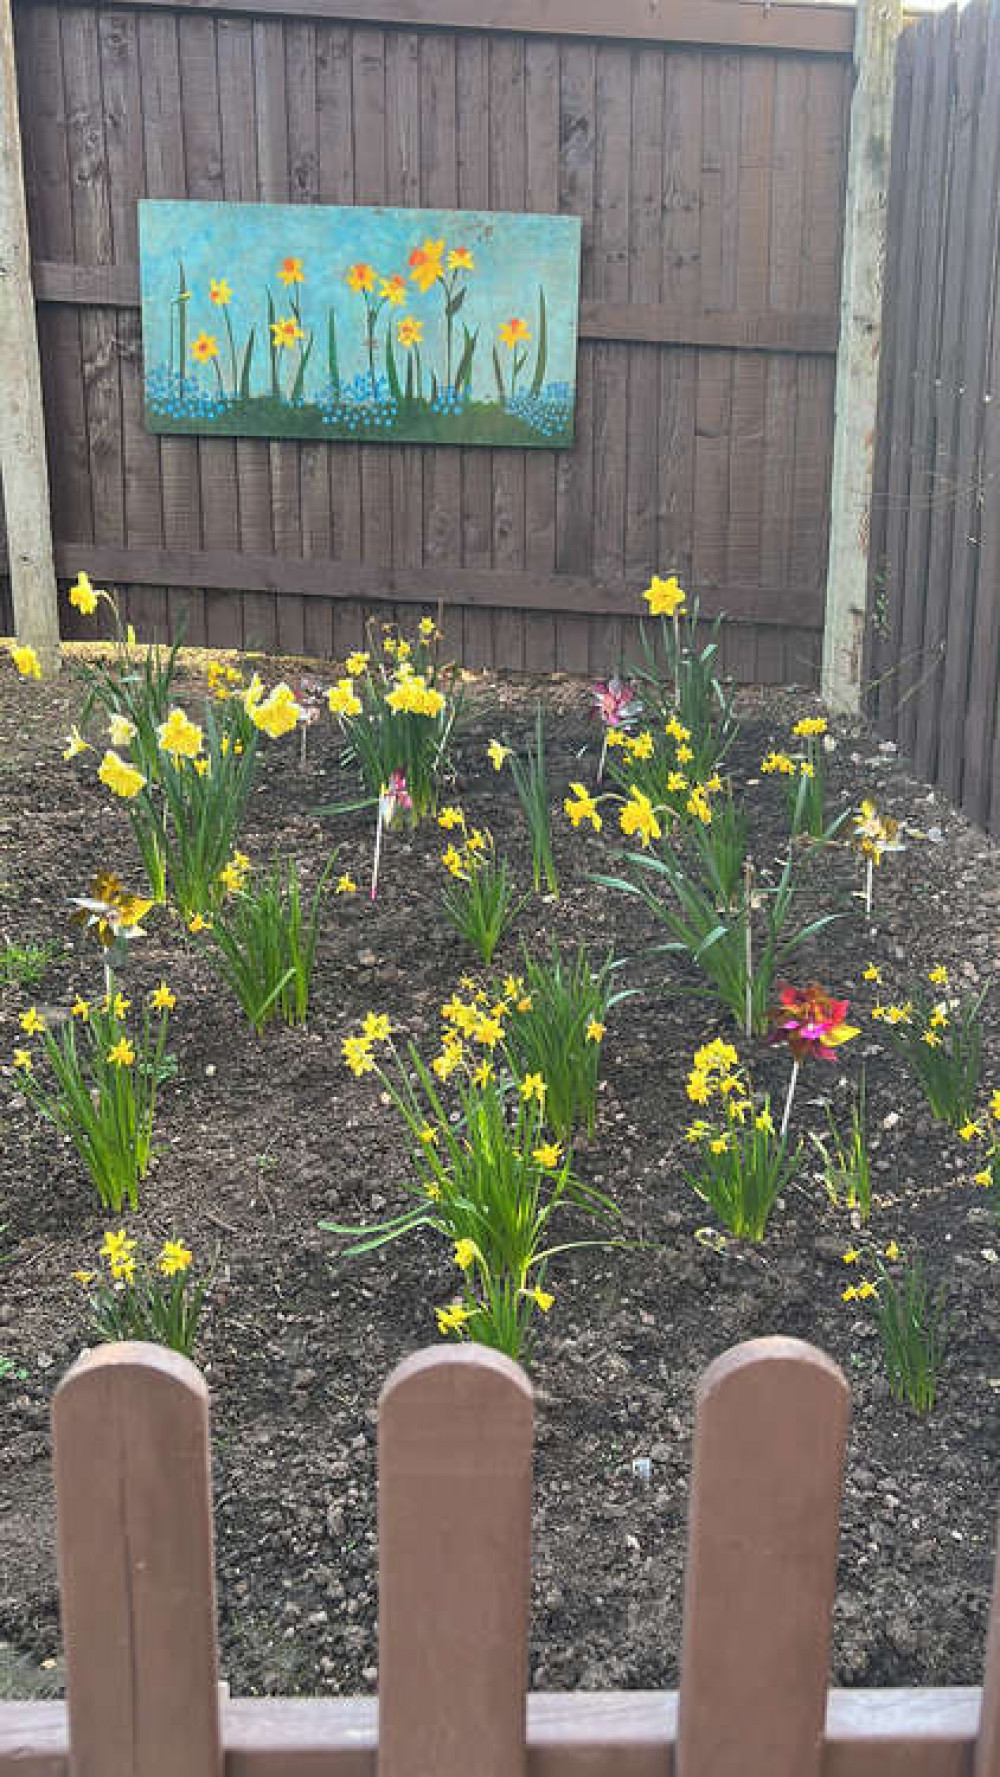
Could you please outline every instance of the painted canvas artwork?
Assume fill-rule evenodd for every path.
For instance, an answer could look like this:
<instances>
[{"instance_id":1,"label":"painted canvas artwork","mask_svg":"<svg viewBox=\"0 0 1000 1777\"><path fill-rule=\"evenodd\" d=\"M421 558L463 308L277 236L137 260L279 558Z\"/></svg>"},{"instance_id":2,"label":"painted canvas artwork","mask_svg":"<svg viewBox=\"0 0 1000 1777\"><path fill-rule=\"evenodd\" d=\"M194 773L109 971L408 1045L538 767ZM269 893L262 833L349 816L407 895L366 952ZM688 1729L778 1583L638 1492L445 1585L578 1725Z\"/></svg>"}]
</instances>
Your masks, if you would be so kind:
<instances>
[{"instance_id":1,"label":"painted canvas artwork","mask_svg":"<svg viewBox=\"0 0 1000 1777\"><path fill-rule=\"evenodd\" d=\"M580 243L579 219L531 214L154 200L139 202L139 222L146 423L156 433L561 448L573 443Z\"/></svg>"}]
</instances>

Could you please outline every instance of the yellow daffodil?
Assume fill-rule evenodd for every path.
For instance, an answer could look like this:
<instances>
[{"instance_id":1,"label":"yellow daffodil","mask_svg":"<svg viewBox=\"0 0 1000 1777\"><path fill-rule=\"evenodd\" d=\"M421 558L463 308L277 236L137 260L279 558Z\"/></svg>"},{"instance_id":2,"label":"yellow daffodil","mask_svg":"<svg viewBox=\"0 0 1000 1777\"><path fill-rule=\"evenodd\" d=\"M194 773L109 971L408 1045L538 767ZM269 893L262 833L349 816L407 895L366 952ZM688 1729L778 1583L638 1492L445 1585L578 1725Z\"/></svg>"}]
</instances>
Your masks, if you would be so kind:
<instances>
[{"instance_id":1,"label":"yellow daffodil","mask_svg":"<svg viewBox=\"0 0 1000 1777\"><path fill-rule=\"evenodd\" d=\"M71 1015L85 1021L89 1020L90 1006L88 1001L77 994L71 1007Z\"/></svg>"},{"instance_id":2,"label":"yellow daffodil","mask_svg":"<svg viewBox=\"0 0 1000 1777\"><path fill-rule=\"evenodd\" d=\"M591 1019L587 1026L585 1034L585 1041L599 1043L605 1035L606 1027L604 1023L596 1019Z\"/></svg>"},{"instance_id":3,"label":"yellow daffodil","mask_svg":"<svg viewBox=\"0 0 1000 1777\"><path fill-rule=\"evenodd\" d=\"M362 703L355 691L351 678L345 678L329 689L327 696L328 706L331 714L337 717L348 717L360 715L362 709Z\"/></svg>"},{"instance_id":4,"label":"yellow daffodil","mask_svg":"<svg viewBox=\"0 0 1000 1777\"><path fill-rule=\"evenodd\" d=\"M641 595L646 601L651 615L658 615L672 617L682 609L686 600L686 594L679 584L676 575L665 579L653 574L649 587Z\"/></svg>"},{"instance_id":5,"label":"yellow daffodil","mask_svg":"<svg viewBox=\"0 0 1000 1777\"><path fill-rule=\"evenodd\" d=\"M188 930L194 935L206 930L211 929L210 923L201 913L196 913L188 920Z\"/></svg>"},{"instance_id":6,"label":"yellow daffodil","mask_svg":"<svg viewBox=\"0 0 1000 1777\"><path fill-rule=\"evenodd\" d=\"M108 737L115 748L128 746L137 732L136 725L128 718L120 713L115 713L110 720L108 728Z\"/></svg>"},{"instance_id":7,"label":"yellow daffodil","mask_svg":"<svg viewBox=\"0 0 1000 1777\"><path fill-rule=\"evenodd\" d=\"M77 728L74 725L66 739L66 744L62 756L64 761L69 761L76 757L83 752L91 749L89 744L81 736Z\"/></svg>"},{"instance_id":8,"label":"yellow daffodil","mask_svg":"<svg viewBox=\"0 0 1000 1777\"><path fill-rule=\"evenodd\" d=\"M454 1260L460 1269L467 1270L480 1255L479 1249L475 1241L469 1238L463 1238L456 1241L454 1248Z\"/></svg>"},{"instance_id":9,"label":"yellow daffodil","mask_svg":"<svg viewBox=\"0 0 1000 1777\"><path fill-rule=\"evenodd\" d=\"M170 989L165 979L161 979L151 998L152 1007L156 1010L172 1010L176 1004L176 997Z\"/></svg>"},{"instance_id":10,"label":"yellow daffodil","mask_svg":"<svg viewBox=\"0 0 1000 1777\"><path fill-rule=\"evenodd\" d=\"M117 1067L130 1067L135 1061L135 1052L128 1038L124 1036L107 1051L107 1059L109 1063Z\"/></svg>"},{"instance_id":11,"label":"yellow daffodil","mask_svg":"<svg viewBox=\"0 0 1000 1777\"><path fill-rule=\"evenodd\" d=\"M370 656L368 652L356 651L347 658L345 665L347 675L351 678L356 677L364 672L368 664Z\"/></svg>"},{"instance_id":12,"label":"yellow daffodil","mask_svg":"<svg viewBox=\"0 0 1000 1777\"><path fill-rule=\"evenodd\" d=\"M335 890L336 895L347 894L352 894L357 892L357 884L349 873L344 873L338 879Z\"/></svg>"},{"instance_id":13,"label":"yellow daffodil","mask_svg":"<svg viewBox=\"0 0 1000 1777\"><path fill-rule=\"evenodd\" d=\"M254 726L274 739L281 737L295 728L303 713L289 686L282 682L277 685L264 700L255 705L250 714Z\"/></svg>"},{"instance_id":14,"label":"yellow daffodil","mask_svg":"<svg viewBox=\"0 0 1000 1777\"><path fill-rule=\"evenodd\" d=\"M871 1280L863 1279L858 1288L858 1297L863 1300L878 1296L877 1286Z\"/></svg>"},{"instance_id":15,"label":"yellow daffodil","mask_svg":"<svg viewBox=\"0 0 1000 1777\"><path fill-rule=\"evenodd\" d=\"M551 1142L544 1142L534 1149L532 1155L533 1160L541 1167L549 1169L555 1168L560 1162L562 1151L558 1143Z\"/></svg>"},{"instance_id":16,"label":"yellow daffodil","mask_svg":"<svg viewBox=\"0 0 1000 1777\"><path fill-rule=\"evenodd\" d=\"M146 780L142 773L119 756L117 752L109 749L105 754L97 774L100 781L117 796L127 800L134 799L145 786Z\"/></svg>"},{"instance_id":17,"label":"yellow daffodil","mask_svg":"<svg viewBox=\"0 0 1000 1777\"><path fill-rule=\"evenodd\" d=\"M487 747L487 753L494 768L498 773L502 768L506 760L511 755L511 748L493 739Z\"/></svg>"},{"instance_id":18,"label":"yellow daffodil","mask_svg":"<svg viewBox=\"0 0 1000 1777\"><path fill-rule=\"evenodd\" d=\"M283 260L278 272L279 279L287 287L304 282L303 263L302 258L287 257Z\"/></svg>"},{"instance_id":19,"label":"yellow daffodil","mask_svg":"<svg viewBox=\"0 0 1000 1777\"><path fill-rule=\"evenodd\" d=\"M863 972L863 979L874 983L880 985L882 984L882 975L880 970L874 963L870 963Z\"/></svg>"},{"instance_id":20,"label":"yellow daffodil","mask_svg":"<svg viewBox=\"0 0 1000 1777\"><path fill-rule=\"evenodd\" d=\"M120 1020L124 1019L131 1005L131 1001L120 991L114 995L113 1008L115 1017Z\"/></svg>"},{"instance_id":21,"label":"yellow daffodil","mask_svg":"<svg viewBox=\"0 0 1000 1777\"><path fill-rule=\"evenodd\" d=\"M446 1334L450 1332L460 1331L466 1321L471 1318L475 1310L465 1307L460 1303L455 1302L445 1308L437 1308L435 1311L439 1333Z\"/></svg>"},{"instance_id":22,"label":"yellow daffodil","mask_svg":"<svg viewBox=\"0 0 1000 1777\"><path fill-rule=\"evenodd\" d=\"M33 1072L33 1060L30 1052L23 1048L15 1048L13 1055L13 1065L15 1069L28 1073Z\"/></svg>"},{"instance_id":23,"label":"yellow daffodil","mask_svg":"<svg viewBox=\"0 0 1000 1777\"><path fill-rule=\"evenodd\" d=\"M16 669L21 676L27 678L42 679L41 666L37 655L32 647L28 644L20 645L12 642L9 651Z\"/></svg>"},{"instance_id":24,"label":"yellow daffodil","mask_svg":"<svg viewBox=\"0 0 1000 1777\"><path fill-rule=\"evenodd\" d=\"M808 717L802 719L793 726L792 733L794 737L811 737L823 735L827 732L828 724L825 717Z\"/></svg>"},{"instance_id":25,"label":"yellow daffodil","mask_svg":"<svg viewBox=\"0 0 1000 1777\"><path fill-rule=\"evenodd\" d=\"M167 1239L164 1243L159 1256L158 1267L162 1275L169 1277L183 1272L191 1265L193 1254L181 1241Z\"/></svg>"},{"instance_id":26,"label":"yellow daffodil","mask_svg":"<svg viewBox=\"0 0 1000 1777\"><path fill-rule=\"evenodd\" d=\"M960 1128L958 1132L961 1139L967 1142L972 1140L977 1137L982 1133L979 1123L969 1118Z\"/></svg>"},{"instance_id":27,"label":"yellow daffodil","mask_svg":"<svg viewBox=\"0 0 1000 1777\"><path fill-rule=\"evenodd\" d=\"M1000 1120L1000 1087L992 1092L989 1103L989 1109L991 1116L995 1119Z\"/></svg>"},{"instance_id":28,"label":"yellow daffodil","mask_svg":"<svg viewBox=\"0 0 1000 1777\"><path fill-rule=\"evenodd\" d=\"M629 789L628 797L620 813L619 822L622 832L627 836L638 835L643 849L648 848L651 840L658 840L661 836L661 829L649 797L633 784Z\"/></svg>"},{"instance_id":29,"label":"yellow daffodil","mask_svg":"<svg viewBox=\"0 0 1000 1777\"><path fill-rule=\"evenodd\" d=\"M525 1292L535 1303L543 1314L547 1314L553 1306L555 1298L553 1294L544 1290L541 1286L536 1286L531 1290Z\"/></svg>"},{"instance_id":30,"label":"yellow daffodil","mask_svg":"<svg viewBox=\"0 0 1000 1777\"><path fill-rule=\"evenodd\" d=\"M45 1020L34 1005L19 1015L19 1022L22 1029L29 1035L40 1034L45 1028Z\"/></svg>"},{"instance_id":31,"label":"yellow daffodil","mask_svg":"<svg viewBox=\"0 0 1000 1777\"><path fill-rule=\"evenodd\" d=\"M375 1070L375 1062L371 1052L371 1042L365 1036L350 1036L343 1040L342 1051L346 1064L356 1077Z\"/></svg>"},{"instance_id":32,"label":"yellow daffodil","mask_svg":"<svg viewBox=\"0 0 1000 1777\"><path fill-rule=\"evenodd\" d=\"M598 812L596 802L581 782L574 781L569 785L571 794L564 799L563 807L574 828L579 827L583 821L589 821L595 832L601 832L602 818Z\"/></svg>"},{"instance_id":33,"label":"yellow daffodil","mask_svg":"<svg viewBox=\"0 0 1000 1777\"><path fill-rule=\"evenodd\" d=\"M860 1251L852 1246L845 1251L842 1256L842 1263L849 1265L853 1265L859 1263L861 1256Z\"/></svg>"},{"instance_id":34,"label":"yellow daffodil","mask_svg":"<svg viewBox=\"0 0 1000 1777\"><path fill-rule=\"evenodd\" d=\"M947 968L942 964L937 964L929 971L928 978L929 982L934 985L947 987L949 984L949 977Z\"/></svg>"},{"instance_id":35,"label":"yellow daffodil","mask_svg":"<svg viewBox=\"0 0 1000 1777\"><path fill-rule=\"evenodd\" d=\"M539 1073L528 1073L521 1082L520 1087L521 1098L527 1103L534 1099L542 1107L547 1089L543 1076Z\"/></svg>"},{"instance_id":36,"label":"yellow daffodil","mask_svg":"<svg viewBox=\"0 0 1000 1777\"><path fill-rule=\"evenodd\" d=\"M884 1247L884 1256L892 1262L898 1260L900 1256L900 1249L896 1240L892 1240Z\"/></svg>"},{"instance_id":37,"label":"yellow daffodil","mask_svg":"<svg viewBox=\"0 0 1000 1777\"><path fill-rule=\"evenodd\" d=\"M103 595L93 587L87 574L81 571L78 575L75 583L70 587L68 596L70 604L86 616L93 614L99 599Z\"/></svg>"}]
</instances>

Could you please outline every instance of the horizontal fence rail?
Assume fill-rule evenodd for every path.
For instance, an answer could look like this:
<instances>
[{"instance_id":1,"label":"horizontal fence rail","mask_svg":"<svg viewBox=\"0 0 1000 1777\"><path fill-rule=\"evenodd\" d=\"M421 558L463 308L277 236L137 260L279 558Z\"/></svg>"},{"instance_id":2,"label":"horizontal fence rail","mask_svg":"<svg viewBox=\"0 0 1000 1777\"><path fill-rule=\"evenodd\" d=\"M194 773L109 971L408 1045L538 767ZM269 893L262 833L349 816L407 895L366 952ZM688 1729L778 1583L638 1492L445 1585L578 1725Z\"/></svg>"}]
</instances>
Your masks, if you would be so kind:
<instances>
[{"instance_id":1,"label":"horizontal fence rail","mask_svg":"<svg viewBox=\"0 0 1000 1777\"><path fill-rule=\"evenodd\" d=\"M67 1670L67 1702L0 1704L0 1777L439 1777L1000 1777L1000 1619L994 1602L983 1688L827 1692L830 1636L848 1408L847 1383L832 1361L796 1339L765 1337L728 1351L705 1372L697 1398L680 1693L533 1694L526 1697L533 1401L525 1374L504 1357L477 1347L434 1348L402 1362L382 1392L379 1423L379 1698L230 1700L217 1680L207 1386L188 1360L143 1344L108 1346L79 1358L55 1394L53 1418L61 1599Z\"/></svg>"}]
</instances>

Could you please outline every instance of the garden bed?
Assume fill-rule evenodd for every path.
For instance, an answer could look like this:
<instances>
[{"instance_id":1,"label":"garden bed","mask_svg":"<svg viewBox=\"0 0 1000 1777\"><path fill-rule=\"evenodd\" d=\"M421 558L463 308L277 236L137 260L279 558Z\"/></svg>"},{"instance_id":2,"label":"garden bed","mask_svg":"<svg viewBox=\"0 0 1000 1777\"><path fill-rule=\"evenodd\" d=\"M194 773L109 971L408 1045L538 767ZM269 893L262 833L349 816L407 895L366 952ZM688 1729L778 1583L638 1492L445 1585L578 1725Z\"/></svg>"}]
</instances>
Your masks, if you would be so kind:
<instances>
[{"instance_id":1,"label":"garden bed","mask_svg":"<svg viewBox=\"0 0 1000 1777\"><path fill-rule=\"evenodd\" d=\"M497 954L496 970L517 969L520 941L542 951L553 937L634 958L623 978L640 993L613 1009L604 1045L597 1131L579 1153L580 1174L622 1205L629 1248L567 1255L552 1266L557 1305L541 1324L533 1370L538 1413L531 1683L539 1687L651 1687L676 1683L693 1389L704 1364L738 1339L779 1331L815 1341L846 1369L854 1398L833 1660L835 1682L860 1685L978 1682L993 1560L1000 1377L999 1232L990 1195L973 1185L971 1149L928 1112L918 1088L870 1019L869 962L881 966L890 998L942 962L959 989L996 981L1000 892L997 849L909 775L893 749L839 722L829 768L833 808L869 796L906 823L906 850L882 861L871 930L858 900L860 861L846 845L818 849L803 862L803 909L843 913L803 955L794 979L816 978L849 1000L863 1033L828 1066L805 1064L792 1131L822 1130L824 1096L840 1108L865 1061L875 1188L871 1238L920 1254L948 1290L949 1339L936 1410L924 1419L891 1398L867 1305L842 1301L852 1224L828 1199L811 1150L759 1246L704 1240L714 1218L685 1183L688 1070L695 1047L733 1026L712 1004L677 991L692 975L672 959L642 955L662 935L641 903L593 884L622 847L613 815L599 836L555 817L561 898L531 897ZM179 1000L169 1036L179 1073L163 1090L158 1117L159 1161L143 1189L134 1231L183 1238L214 1272L198 1353L212 1390L222 1672L235 1694L373 1691L376 1685L375 1412L379 1386L400 1357L436 1339L434 1307L450 1299L455 1275L449 1250L427 1231L365 1258L345 1259L320 1219L362 1222L401 1206L399 1125L374 1076L352 1077L340 1043L374 1007L432 1054L443 1001L463 973L484 974L440 916L442 834L430 823L388 839L379 894L330 898L307 1027L254 1037L180 922L154 912L124 984L137 1000L165 975ZM93 1266L106 1217L71 1152L28 1109L10 1061L27 1004L54 1013L100 985L100 958L67 928L68 901L104 866L140 887L127 821L85 759L63 764L60 738L78 716L83 692L72 664L56 682L22 682L0 658L0 942L59 942L38 987L0 986L0 1639L20 1655L12 1687L58 1683L59 1646L47 1412L53 1385L86 1343L87 1295L71 1274ZM292 854L309 884L337 844L338 869L368 883L371 815L318 816L355 789L338 766L338 736L326 716L310 734L304 771L294 735L267 748L241 843L255 862ZM523 743L532 728L537 687L476 678L457 752L457 798L510 858L522 889L531 885L527 836L508 772L494 772L485 750L493 736ZM759 775L760 760L816 702L802 694L745 694L729 770L750 793L754 856L766 867L788 846L781 786ZM593 782L599 740L584 682L558 678L542 688L557 805L572 778ZM789 1071L784 1051L739 1043L779 1107ZM984 1082L1000 1084L994 1003L987 1000ZM632 1471L636 1457L652 1459L648 1487Z\"/></svg>"}]
</instances>

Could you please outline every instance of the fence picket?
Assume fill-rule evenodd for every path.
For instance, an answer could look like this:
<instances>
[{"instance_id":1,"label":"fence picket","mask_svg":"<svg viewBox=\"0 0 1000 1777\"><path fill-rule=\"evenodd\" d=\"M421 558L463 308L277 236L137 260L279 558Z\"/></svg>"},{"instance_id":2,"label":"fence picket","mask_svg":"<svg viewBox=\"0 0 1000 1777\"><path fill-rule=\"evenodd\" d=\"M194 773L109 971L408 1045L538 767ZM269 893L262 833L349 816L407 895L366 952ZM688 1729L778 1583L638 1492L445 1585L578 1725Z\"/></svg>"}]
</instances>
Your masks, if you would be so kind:
<instances>
[{"instance_id":1,"label":"fence picket","mask_svg":"<svg viewBox=\"0 0 1000 1777\"><path fill-rule=\"evenodd\" d=\"M530 1538L532 1407L530 1386L519 1368L498 1353L471 1346L419 1353L400 1364L382 1391L379 1428L379 1777L524 1777Z\"/></svg>"},{"instance_id":2,"label":"fence picket","mask_svg":"<svg viewBox=\"0 0 1000 1777\"><path fill-rule=\"evenodd\" d=\"M125 1343L105 1346L81 1356L57 1390L52 1413L58 1528L58 1557L74 1777L221 1777L207 1386L189 1361L158 1346Z\"/></svg>"},{"instance_id":3,"label":"fence picket","mask_svg":"<svg viewBox=\"0 0 1000 1777\"><path fill-rule=\"evenodd\" d=\"M833 1361L795 1338L770 1337L750 1341L716 1359L702 1379L697 1402L682 1651L677 1756L678 1777L820 1777L828 1678L829 1640L835 1582L841 1488L848 1415L848 1386Z\"/></svg>"}]
</instances>

